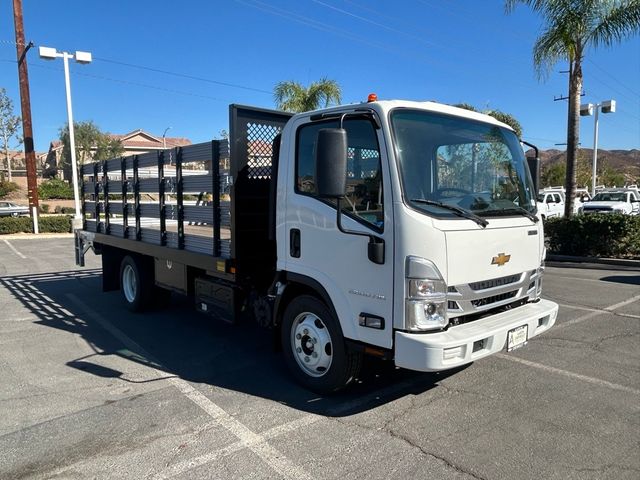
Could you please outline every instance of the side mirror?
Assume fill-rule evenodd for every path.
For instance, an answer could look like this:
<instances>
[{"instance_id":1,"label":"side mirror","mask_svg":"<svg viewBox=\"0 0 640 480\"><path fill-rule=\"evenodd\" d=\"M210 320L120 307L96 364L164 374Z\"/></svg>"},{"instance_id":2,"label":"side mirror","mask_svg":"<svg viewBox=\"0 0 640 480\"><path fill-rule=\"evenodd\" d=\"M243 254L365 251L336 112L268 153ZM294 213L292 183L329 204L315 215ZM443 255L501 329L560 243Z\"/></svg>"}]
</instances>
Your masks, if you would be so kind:
<instances>
[{"instance_id":1,"label":"side mirror","mask_svg":"<svg viewBox=\"0 0 640 480\"><path fill-rule=\"evenodd\" d=\"M534 151L534 157L526 157L527 164L529 168L533 185L533 192L538 192L540 183L540 170L539 149L534 145L525 141L520 140L522 144L531 147Z\"/></svg>"},{"instance_id":2,"label":"side mirror","mask_svg":"<svg viewBox=\"0 0 640 480\"><path fill-rule=\"evenodd\" d=\"M329 129L319 129L317 142L316 161L316 183L318 196L322 198L344 198L346 194L347 160L347 133L345 129L333 128Z\"/></svg>"}]
</instances>

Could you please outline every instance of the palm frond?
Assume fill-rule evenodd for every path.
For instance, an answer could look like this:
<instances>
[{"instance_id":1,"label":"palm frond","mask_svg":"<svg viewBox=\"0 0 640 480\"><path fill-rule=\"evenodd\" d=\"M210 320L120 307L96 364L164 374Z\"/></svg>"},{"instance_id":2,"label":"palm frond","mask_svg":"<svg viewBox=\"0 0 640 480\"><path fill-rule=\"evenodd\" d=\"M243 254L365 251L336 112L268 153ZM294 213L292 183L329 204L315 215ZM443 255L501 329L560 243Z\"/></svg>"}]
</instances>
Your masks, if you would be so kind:
<instances>
[{"instance_id":1,"label":"palm frond","mask_svg":"<svg viewBox=\"0 0 640 480\"><path fill-rule=\"evenodd\" d=\"M620 41L629 36L640 33L640 0L631 0L631 1L619 3L608 11L604 12L600 21L593 29L588 38L590 42L596 47L601 46L609 46Z\"/></svg>"},{"instance_id":2,"label":"palm frond","mask_svg":"<svg viewBox=\"0 0 640 480\"><path fill-rule=\"evenodd\" d=\"M533 48L533 59L536 72L540 78L546 78L552 68L559 60L563 59L572 60L574 50L570 33L571 32L567 32L563 25L557 25L548 29L541 34L536 41Z\"/></svg>"}]
</instances>

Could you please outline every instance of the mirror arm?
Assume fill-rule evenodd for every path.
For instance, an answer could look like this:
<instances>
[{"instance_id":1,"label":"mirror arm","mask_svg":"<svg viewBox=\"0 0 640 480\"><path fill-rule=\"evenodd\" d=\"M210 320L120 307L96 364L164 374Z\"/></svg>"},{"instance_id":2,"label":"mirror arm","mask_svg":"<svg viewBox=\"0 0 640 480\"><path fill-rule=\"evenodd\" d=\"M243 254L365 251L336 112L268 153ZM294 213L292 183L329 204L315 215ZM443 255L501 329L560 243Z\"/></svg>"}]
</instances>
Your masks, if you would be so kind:
<instances>
[{"instance_id":1,"label":"mirror arm","mask_svg":"<svg viewBox=\"0 0 640 480\"><path fill-rule=\"evenodd\" d=\"M337 197L337 217L336 221L338 230L344 234L362 236L369 238L368 253L369 260L377 264L384 264L384 239L367 233L350 230L343 227L341 219L342 217L342 199Z\"/></svg>"}]
</instances>

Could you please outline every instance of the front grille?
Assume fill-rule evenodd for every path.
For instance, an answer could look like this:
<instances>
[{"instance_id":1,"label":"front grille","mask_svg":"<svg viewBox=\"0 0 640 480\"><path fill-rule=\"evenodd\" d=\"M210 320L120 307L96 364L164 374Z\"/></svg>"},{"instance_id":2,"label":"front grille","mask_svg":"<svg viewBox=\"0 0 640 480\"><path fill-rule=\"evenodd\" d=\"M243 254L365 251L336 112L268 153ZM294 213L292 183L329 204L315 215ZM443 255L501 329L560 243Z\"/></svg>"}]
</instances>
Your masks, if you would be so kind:
<instances>
[{"instance_id":1,"label":"front grille","mask_svg":"<svg viewBox=\"0 0 640 480\"><path fill-rule=\"evenodd\" d=\"M473 291L483 290L500 286L502 286L518 282L521 278L521 274L512 275L493 279L478 282L470 283L469 285Z\"/></svg>"},{"instance_id":2,"label":"front grille","mask_svg":"<svg viewBox=\"0 0 640 480\"><path fill-rule=\"evenodd\" d=\"M449 317L461 319L464 317L471 316L500 308L506 303L510 305L522 301L537 286L538 271L536 269L501 277L464 284L449 286L447 293L447 306Z\"/></svg>"},{"instance_id":3,"label":"front grille","mask_svg":"<svg viewBox=\"0 0 640 480\"><path fill-rule=\"evenodd\" d=\"M497 295L486 297L480 299L472 300L471 303L474 307L481 307L489 305L506 300L507 300L516 296L519 290L515 290L513 291Z\"/></svg>"},{"instance_id":4,"label":"front grille","mask_svg":"<svg viewBox=\"0 0 640 480\"><path fill-rule=\"evenodd\" d=\"M614 210L613 209L612 207L604 207L606 206L600 207L589 207L585 206L584 208L583 206L583 211L588 212L610 211Z\"/></svg>"}]
</instances>

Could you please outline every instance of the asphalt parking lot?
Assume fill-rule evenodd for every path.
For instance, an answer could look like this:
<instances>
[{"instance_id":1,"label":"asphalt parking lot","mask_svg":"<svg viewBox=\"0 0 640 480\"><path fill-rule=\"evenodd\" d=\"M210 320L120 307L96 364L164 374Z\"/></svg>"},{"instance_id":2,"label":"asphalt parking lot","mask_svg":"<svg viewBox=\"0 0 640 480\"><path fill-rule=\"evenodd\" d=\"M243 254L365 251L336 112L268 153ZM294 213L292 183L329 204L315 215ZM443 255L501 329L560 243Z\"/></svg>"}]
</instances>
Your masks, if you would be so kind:
<instances>
[{"instance_id":1,"label":"asphalt parking lot","mask_svg":"<svg viewBox=\"0 0 640 480\"><path fill-rule=\"evenodd\" d=\"M86 268L74 266L72 239L0 239L0 479L44 478L363 479L639 479L640 471L640 270L627 269L547 267L543 295L561 304L557 326L516 352L498 354L454 372L419 374L370 363L360 383L344 393L324 399L293 384L280 355L272 350L271 336L253 325L231 326L193 313L185 302L175 298L168 309L137 316L126 311L118 292L101 293L99 258L89 254Z\"/></svg>"}]
</instances>

